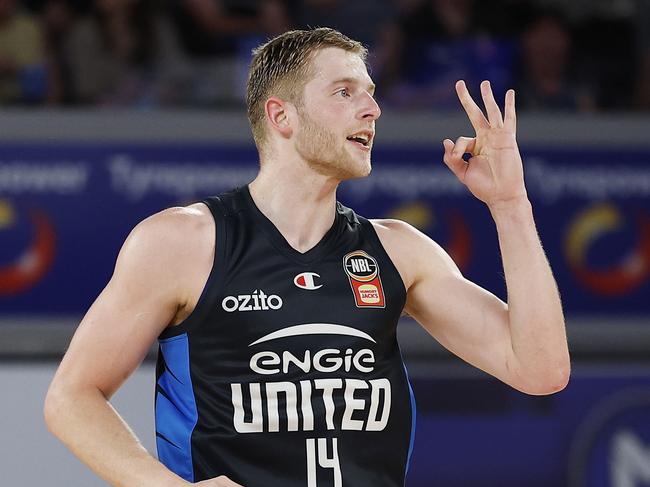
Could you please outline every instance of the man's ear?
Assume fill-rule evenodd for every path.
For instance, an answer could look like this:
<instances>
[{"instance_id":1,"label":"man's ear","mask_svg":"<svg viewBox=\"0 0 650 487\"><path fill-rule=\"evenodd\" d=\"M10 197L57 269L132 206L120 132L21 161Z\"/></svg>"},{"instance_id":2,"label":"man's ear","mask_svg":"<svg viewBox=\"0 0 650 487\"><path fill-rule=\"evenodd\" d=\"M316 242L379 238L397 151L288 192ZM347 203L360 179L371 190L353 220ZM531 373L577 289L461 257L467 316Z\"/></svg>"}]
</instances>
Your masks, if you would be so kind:
<instances>
[{"instance_id":1,"label":"man's ear","mask_svg":"<svg viewBox=\"0 0 650 487\"><path fill-rule=\"evenodd\" d=\"M277 131L283 138L290 138L293 133L294 127L292 126L293 116L295 110L291 103L276 97L270 97L265 104L265 109L266 117L272 129Z\"/></svg>"}]
</instances>

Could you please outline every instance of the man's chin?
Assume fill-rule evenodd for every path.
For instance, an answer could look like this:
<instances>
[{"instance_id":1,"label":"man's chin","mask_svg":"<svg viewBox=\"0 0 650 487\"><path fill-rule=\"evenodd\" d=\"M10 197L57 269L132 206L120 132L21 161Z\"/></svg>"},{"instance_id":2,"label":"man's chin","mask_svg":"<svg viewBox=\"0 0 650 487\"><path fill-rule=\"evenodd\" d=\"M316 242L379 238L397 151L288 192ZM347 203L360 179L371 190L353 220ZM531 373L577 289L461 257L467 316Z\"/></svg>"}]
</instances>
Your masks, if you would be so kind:
<instances>
[{"instance_id":1,"label":"man's chin","mask_svg":"<svg viewBox=\"0 0 650 487\"><path fill-rule=\"evenodd\" d=\"M363 166L359 172L359 175L356 177L362 178L360 177L365 177L369 176L372 170L372 166L369 160L368 159L367 163Z\"/></svg>"},{"instance_id":2,"label":"man's chin","mask_svg":"<svg viewBox=\"0 0 650 487\"><path fill-rule=\"evenodd\" d=\"M371 173L372 166L371 163L370 153L361 155L357 154L350 155L344 169L349 175L344 179L356 179L366 177Z\"/></svg>"},{"instance_id":3,"label":"man's chin","mask_svg":"<svg viewBox=\"0 0 650 487\"><path fill-rule=\"evenodd\" d=\"M363 178L369 175L371 171L371 162L369 157L363 159L356 157L339 157L334 164L332 161L324 161L313 159L308 162L311 168L320 174L343 181L353 179Z\"/></svg>"}]
</instances>

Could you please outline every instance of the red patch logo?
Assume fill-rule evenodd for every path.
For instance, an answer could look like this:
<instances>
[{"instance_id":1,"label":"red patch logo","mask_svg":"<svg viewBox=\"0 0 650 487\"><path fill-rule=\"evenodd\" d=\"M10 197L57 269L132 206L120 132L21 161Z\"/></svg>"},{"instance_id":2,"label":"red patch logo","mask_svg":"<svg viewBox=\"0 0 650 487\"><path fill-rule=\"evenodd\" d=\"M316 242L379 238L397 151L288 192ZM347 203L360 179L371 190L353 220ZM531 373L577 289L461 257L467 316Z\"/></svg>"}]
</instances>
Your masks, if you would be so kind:
<instances>
[{"instance_id":1,"label":"red patch logo","mask_svg":"<svg viewBox=\"0 0 650 487\"><path fill-rule=\"evenodd\" d=\"M385 303L384 293L379 273L379 267L376 260L364 251L358 250L346 255L343 259L343 267L349 279L357 307L362 307L385 308Z\"/></svg>"}]
</instances>

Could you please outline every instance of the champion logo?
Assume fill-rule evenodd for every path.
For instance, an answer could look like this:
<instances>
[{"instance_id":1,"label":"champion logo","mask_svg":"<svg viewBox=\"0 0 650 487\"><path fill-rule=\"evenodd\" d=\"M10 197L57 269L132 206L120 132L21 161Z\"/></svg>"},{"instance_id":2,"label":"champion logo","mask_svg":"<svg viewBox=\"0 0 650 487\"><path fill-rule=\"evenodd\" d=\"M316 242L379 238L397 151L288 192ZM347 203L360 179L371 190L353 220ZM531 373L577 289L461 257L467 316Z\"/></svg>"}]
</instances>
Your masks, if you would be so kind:
<instances>
[{"instance_id":1,"label":"champion logo","mask_svg":"<svg viewBox=\"0 0 650 487\"><path fill-rule=\"evenodd\" d=\"M316 273L312 272L303 272L303 273L296 275L294 279L294 284L298 287L302 289L309 290L316 290L322 287L322 284L316 284L316 278L320 279L320 275Z\"/></svg>"}]
</instances>

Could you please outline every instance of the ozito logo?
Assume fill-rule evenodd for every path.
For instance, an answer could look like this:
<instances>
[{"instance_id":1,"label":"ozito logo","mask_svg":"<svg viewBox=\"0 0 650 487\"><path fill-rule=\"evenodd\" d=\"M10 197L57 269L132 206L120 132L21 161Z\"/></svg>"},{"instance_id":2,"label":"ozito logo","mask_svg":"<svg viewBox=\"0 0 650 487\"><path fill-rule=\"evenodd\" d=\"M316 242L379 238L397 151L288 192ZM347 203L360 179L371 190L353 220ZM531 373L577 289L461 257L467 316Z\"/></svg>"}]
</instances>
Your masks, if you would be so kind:
<instances>
[{"instance_id":1,"label":"ozito logo","mask_svg":"<svg viewBox=\"0 0 650 487\"><path fill-rule=\"evenodd\" d=\"M346 255L343 259L343 267L349 279L357 307L362 307L385 308L384 292L379 274L379 267L377 262L372 256L361 250L357 250Z\"/></svg>"},{"instance_id":2,"label":"ozito logo","mask_svg":"<svg viewBox=\"0 0 650 487\"><path fill-rule=\"evenodd\" d=\"M222 301L222 308L227 312L232 312L239 311L243 312L250 311L256 311L277 310L281 308L283 304L282 298L274 294L268 295L261 290L255 290L252 294L248 295L226 296Z\"/></svg>"}]
</instances>

